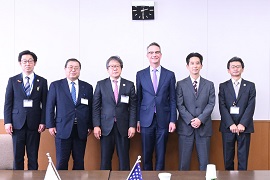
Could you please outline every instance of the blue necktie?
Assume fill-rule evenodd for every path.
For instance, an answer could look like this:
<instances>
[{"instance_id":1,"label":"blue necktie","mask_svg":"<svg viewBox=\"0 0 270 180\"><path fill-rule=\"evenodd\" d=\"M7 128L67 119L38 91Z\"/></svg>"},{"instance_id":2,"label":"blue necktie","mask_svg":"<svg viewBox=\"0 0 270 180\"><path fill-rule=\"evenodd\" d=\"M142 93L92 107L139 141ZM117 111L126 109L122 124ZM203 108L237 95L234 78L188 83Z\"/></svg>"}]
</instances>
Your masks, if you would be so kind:
<instances>
[{"instance_id":1,"label":"blue necktie","mask_svg":"<svg viewBox=\"0 0 270 180\"><path fill-rule=\"evenodd\" d=\"M24 87L26 95L29 96L30 96L30 89L31 91L29 80L31 78L28 77L24 77L27 79Z\"/></svg>"},{"instance_id":2,"label":"blue necktie","mask_svg":"<svg viewBox=\"0 0 270 180\"><path fill-rule=\"evenodd\" d=\"M76 106L76 92L75 83L73 82L71 82L72 86L71 91L71 95L74 103Z\"/></svg>"}]
</instances>

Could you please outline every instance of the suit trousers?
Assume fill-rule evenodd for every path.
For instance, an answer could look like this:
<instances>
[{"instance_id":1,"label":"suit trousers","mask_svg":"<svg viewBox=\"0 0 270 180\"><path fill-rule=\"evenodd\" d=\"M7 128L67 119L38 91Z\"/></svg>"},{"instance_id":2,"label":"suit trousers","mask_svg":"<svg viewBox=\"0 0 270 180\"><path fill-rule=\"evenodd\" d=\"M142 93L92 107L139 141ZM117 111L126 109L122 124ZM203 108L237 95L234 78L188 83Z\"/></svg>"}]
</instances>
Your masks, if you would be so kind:
<instances>
[{"instance_id":1,"label":"suit trousers","mask_svg":"<svg viewBox=\"0 0 270 180\"><path fill-rule=\"evenodd\" d=\"M38 168L38 152L40 140L40 134L38 131L38 129L34 130L30 130L25 123L22 129L15 129L14 128L12 137L13 143L14 158L13 169L16 170L24 170L24 164L25 148L28 160L28 170L37 170Z\"/></svg>"},{"instance_id":2,"label":"suit trousers","mask_svg":"<svg viewBox=\"0 0 270 180\"><path fill-rule=\"evenodd\" d=\"M152 157L155 149L155 157L156 161L155 166L155 170L164 170L165 166L165 160L166 146L168 138L168 127L166 128L162 128L158 126L156 115L154 114L153 120L151 125L148 127L141 127L142 146L143 162L143 170L153 170L153 168Z\"/></svg>"},{"instance_id":3,"label":"suit trousers","mask_svg":"<svg viewBox=\"0 0 270 180\"><path fill-rule=\"evenodd\" d=\"M199 131L196 128L190 136L181 135L180 134L178 139L179 143L178 142L179 148L179 170L183 170L185 171L190 170L190 165L192 153L194 146L194 142L195 144L199 162L199 169L202 171L206 171L206 168L209 161L210 141L210 136L203 137L199 135Z\"/></svg>"},{"instance_id":4,"label":"suit trousers","mask_svg":"<svg viewBox=\"0 0 270 180\"><path fill-rule=\"evenodd\" d=\"M70 156L70 154L72 154L73 162L73 170L84 170L84 158L87 139L80 139L78 135L77 125L75 123L72 130L71 135L68 139L63 139L57 138L55 139L56 151L56 158L57 162L56 167L57 170L68 170L68 163Z\"/></svg>"},{"instance_id":5,"label":"suit trousers","mask_svg":"<svg viewBox=\"0 0 270 180\"><path fill-rule=\"evenodd\" d=\"M112 159L115 147L116 147L118 159L119 159L119 170L130 170L130 161L129 157L130 141L127 136L124 137L120 135L119 131L118 130L116 122L115 121L113 128L109 134L110 135L105 136L101 136L101 164L100 169L103 170L112 170Z\"/></svg>"},{"instance_id":6,"label":"suit trousers","mask_svg":"<svg viewBox=\"0 0 270 180\"><path fill-rule=\"evenodd\" d=\"M250 142L250 133L240 133L238 136L237 133L222 133L223 147L223 153L225 170L234 170L234 166L235 148L235 144L237 141L237 148L238 166L238 170L247 170L248 161Z\"/></svg>"}]
</instances>

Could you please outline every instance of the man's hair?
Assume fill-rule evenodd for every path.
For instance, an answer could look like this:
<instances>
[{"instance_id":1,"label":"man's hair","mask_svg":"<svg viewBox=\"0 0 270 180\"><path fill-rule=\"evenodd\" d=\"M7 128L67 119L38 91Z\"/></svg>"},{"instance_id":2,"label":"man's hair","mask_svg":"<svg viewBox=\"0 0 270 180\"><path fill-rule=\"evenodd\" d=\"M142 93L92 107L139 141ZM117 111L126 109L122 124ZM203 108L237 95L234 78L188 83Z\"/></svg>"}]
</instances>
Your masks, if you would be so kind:
<instances>
[{"instance_id":1,"label":"man's hair","mask_svg":"<svg viewBox=\"0 0 270 180\"><path fill-rule=\"evenodd\" d=\"M196 57L200 59L201 66L203 61L203 56L200 54L196 52L193 52L191 53L186 57L186 62L188 66L190 61L190 60L192 57Z\"/></svg>"},{"instance_id":2,"label":"man's hair","mask_svg":"<svg viewBox=\"0 0 270 180\"><path fill-rule=\"evenodd\" d=\"M147 46L147 51L150 46L155 46L159 47L160 51L161 51L160 45L158 43L154 42L153 42Z\"/></svg>"},{"instance_id":3,"label":"man's hair","mask_svg":"<svg viewBox=\"0 0 270 180\"><path fill-rule=\"evenodd\" d=\"M122 70L123 66L123 62L119 56L111 56L106 62L106 67L108 70L110 61L114 60L118 62L119 62L119 63L121 67Z\"/></svg>"},{"instance_id":4,"label":"man's hair","mask_svg":"<svg viewBox=\"0 0 270 180\"><path fill-rule=\"evenodd\" d=\"M21 52L20 51L18 58L18 62L21 62L21 59L23 55L31 55L33 58L35 63L37 61L37 57L36 54L28 50L26 50Z\"/></svg>"},{"instance_id":5,"label":"man's hair","mask_svg":"<svg viewBox=\"0 0 270 180\"><path fill-rule=\"evenodd\" d=\"M240 62L243 69L244 67L244 63L241 58L237 57L234 57L230 59L227 64L227 69L231 68L230 67L230 63L233 62Z\"/></svg>"},{"instance_id":6,"label":"man's hair","mask_svg":"<svg viewBox=\"0 0 270 180\"><path fill-rule=\"evenodd\" d=\"M80 61L74 58L71 58L67 60L65 64L65 68L67 68L67 64L72 61L80 63L79 64L79 66L81 70L81 65Z\"/></svg>"}]
</instances>

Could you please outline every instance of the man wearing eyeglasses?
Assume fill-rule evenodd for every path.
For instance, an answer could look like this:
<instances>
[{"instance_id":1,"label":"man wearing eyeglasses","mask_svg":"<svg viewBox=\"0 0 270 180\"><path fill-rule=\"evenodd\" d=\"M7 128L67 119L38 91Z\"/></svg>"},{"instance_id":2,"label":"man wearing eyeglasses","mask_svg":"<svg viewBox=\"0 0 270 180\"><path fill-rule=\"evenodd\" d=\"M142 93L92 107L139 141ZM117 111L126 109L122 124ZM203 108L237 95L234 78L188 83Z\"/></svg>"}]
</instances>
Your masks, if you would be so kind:
<instances>
[{"instance_id":1,"label":"man wearing eyeglasses","mask_svg":"<svg viewBox=\"0 0 270 180\"><path fill-rule=\"evenodd\" d=\"M8 134L12 135L14 156L13 169L16 170L24 170L24 162L25 148L28 160L28 170L38 170L38 152L40 140L40 135L45 129L45 113L46 101L48 89L47 84L47 80L40 76L34 73L34 68L37 62L37 57L32 51L27 50L20 53L18 57L18 61L22 69L22 73L10 78L7 85L5 98L4 113L4 119L5 129ZM1 156L5 156L3 153Z\"/></svg>"},{"instance_id":2,"label":"man wearing eyeglasses","mask_svg":"<svg viewBox=\"0 0 270 180\"><path fill-rule=\"evenodd\" d=\"M119 160L119 170L130 170L130 161L129 157L130 139L135 135L136 119L136 99L135 88L134 83L125 79L121 77L121 74L123 66L123 61L117 56L112 56L107 60L106 65L107 71L110 77L98 82L97 83L93 99L93 116L94 136L100 141L101 147L101 161L100 170L112 170L112 159L115 147L116 147L117 153Z\"/></svg>"},{"instance_id":3,"label":"man wearing eyeglasses","mask_svg":"<svg viewBox=\"0 0 270 180\"><path fill-rule=\"evenodd\" d=\"M66 61L64 71L65 69L66 78L52 82L49 89L47 101L46 118L46 126L49 130L49 133L55 138L56 154L56 168L59 170L68 170L68 163L71 153L73 160L73 170L84 170L84 158L87 138L91 133L93 128L92 125L92 107L93 89L91 85L79 79L81 68L81 63L76 59L73 58Z\"/></svg>"},{"instance_id":4,"label":"man wearing eyeglasses","mask_svg":"<svg viewBox=\"0 0 270 180\"><path fill-rule=\"evenodd\" d=\"M150 66L138 72L136 78L137 95L138 99L137 112L138 112L137 119L137 131L141 133L142 140L143 162L143 170L153 170L153 165L152 160L154 149L156 153L156 157L155 170L164 170L165 164L165 158L166 146L168 138L168 133L174 132L176 128L175 124L176 120L176 105L175 82L176 84L175 76L173 72L166 69L160 65L160 61L162 56L161 50L159 44L154 42L150 44L147 48L147 57L149 61Z\"/></svg>"},{"instance_id":5,"label":"man wearing eyeglasses","mask_svg":"<svg viewBox=\"0 0 270 180\"><path fill-rule=\"evenodd\" d=\"M228 73L231 75L231 79L225 82L220 84L219 89L219 109L221 116L220 127L219 129L222 134L224 163L225 170L234 170L235 145L237 141L238 170L247 170L250 142L250 135L254 132L254 128L253 117L255 109L255 105L256 91L254 83L243 79L241 76L244 70L244 63L240 57L234 57L228 61L227 66Z\"/></svg>"}]
</instances>

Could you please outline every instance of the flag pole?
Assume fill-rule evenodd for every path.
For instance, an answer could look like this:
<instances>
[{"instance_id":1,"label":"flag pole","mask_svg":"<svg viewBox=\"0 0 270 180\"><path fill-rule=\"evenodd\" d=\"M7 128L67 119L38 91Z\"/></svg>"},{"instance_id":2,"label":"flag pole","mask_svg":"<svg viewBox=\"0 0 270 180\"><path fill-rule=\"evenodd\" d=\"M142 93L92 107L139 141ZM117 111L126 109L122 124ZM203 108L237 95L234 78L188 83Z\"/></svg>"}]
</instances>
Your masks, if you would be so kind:
<instances>
[{"instance_id":1,"label":"flag pole","mask_svg":"<svg viewBox=\"0 0 270 180\"><path fill-rule=\"evenodd\" d=\"M135 163L134 164L134 165L128 176L126 180L128 180L135 167L137 163L141 162L140 158L141 160L141 156L139 155Z\"/></svg>"}]
</instances>

